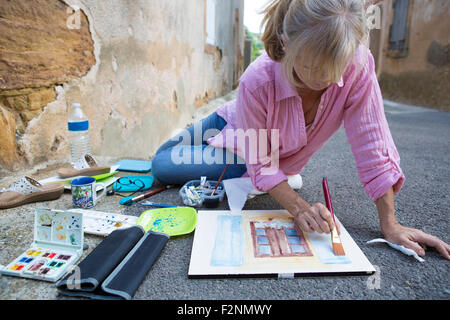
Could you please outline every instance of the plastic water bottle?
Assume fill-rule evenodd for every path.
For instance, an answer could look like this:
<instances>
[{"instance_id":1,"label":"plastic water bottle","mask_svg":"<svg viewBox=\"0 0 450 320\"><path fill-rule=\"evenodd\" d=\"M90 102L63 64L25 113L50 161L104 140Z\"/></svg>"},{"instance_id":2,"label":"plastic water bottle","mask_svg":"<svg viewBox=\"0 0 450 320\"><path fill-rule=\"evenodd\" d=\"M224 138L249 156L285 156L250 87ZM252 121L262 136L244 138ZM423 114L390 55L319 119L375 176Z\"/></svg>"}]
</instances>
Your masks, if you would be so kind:
<instances>
[{"instance_id":1,"label":"plastic water bottle","mask_svg":"<svg viewBox=\"0 0 450 320\"><path fill-rule=\"evenodd\" d=\"M72 111L68 118L68 124L69 136L71 155L71 161L72 165L79 159L83 157L87 153L91 153L91 149L89 135L89 123L88 119L81 109L80 103L72 103Z\"/></svg>"}]
</instances>

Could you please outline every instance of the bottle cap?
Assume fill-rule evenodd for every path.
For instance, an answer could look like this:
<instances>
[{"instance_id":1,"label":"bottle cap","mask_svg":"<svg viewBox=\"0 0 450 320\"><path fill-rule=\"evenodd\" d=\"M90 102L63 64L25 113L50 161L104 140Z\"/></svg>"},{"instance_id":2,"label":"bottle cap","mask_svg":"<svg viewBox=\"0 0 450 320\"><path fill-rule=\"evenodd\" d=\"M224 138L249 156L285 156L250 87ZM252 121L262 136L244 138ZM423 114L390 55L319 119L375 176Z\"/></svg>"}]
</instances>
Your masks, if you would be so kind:
<instances>
[{"instance_id":1,"label":"bottle cap","mask_svg":"<svg viewBox=\"0 0 450 320\"><path fill-rule=\"evenodd\" d=\"M81 107L80 103L72 103L72 106L75 107Z\"/></svg>"}]
</instances>

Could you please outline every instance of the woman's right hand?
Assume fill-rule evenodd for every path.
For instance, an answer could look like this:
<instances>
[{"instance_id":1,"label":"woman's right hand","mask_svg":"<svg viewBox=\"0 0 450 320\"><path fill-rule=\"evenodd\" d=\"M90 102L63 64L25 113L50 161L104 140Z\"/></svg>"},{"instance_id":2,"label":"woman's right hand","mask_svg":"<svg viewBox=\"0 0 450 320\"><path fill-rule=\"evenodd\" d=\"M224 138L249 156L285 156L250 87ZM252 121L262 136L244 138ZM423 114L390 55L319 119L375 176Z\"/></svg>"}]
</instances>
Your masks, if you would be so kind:
<instances>
[{"instance_id":1,"label":"woman's right hand","mask_svg":"<svg viewBox=\"0 0 450 320\"><path fill-rule=\"evenodd\" d=\"M294 218L295 223L305 232L315 232L329 234L333 229L335 225L339 235L340 233L340 228L338 224L335 224L332 216L329 210L321 203L317 203L307 209L303 209L296 214Z\"/></svg>"},{"instance_id":2,"label":"woman's right hand","mask_svg":"<svg viewBox=\"0 0 450 320\"><path fill-rule=\"evenodd\" d=\"M332 215L325 205L317 203L312 206L306 201L295 191L290 187L286 180L284 181L268 191L269 194L294 216L294 222L299 228L305 232L316 232L329 234L335 225ZM337 223L336 228L340 235L340 228Z\"/></svg>"}]
</instances>

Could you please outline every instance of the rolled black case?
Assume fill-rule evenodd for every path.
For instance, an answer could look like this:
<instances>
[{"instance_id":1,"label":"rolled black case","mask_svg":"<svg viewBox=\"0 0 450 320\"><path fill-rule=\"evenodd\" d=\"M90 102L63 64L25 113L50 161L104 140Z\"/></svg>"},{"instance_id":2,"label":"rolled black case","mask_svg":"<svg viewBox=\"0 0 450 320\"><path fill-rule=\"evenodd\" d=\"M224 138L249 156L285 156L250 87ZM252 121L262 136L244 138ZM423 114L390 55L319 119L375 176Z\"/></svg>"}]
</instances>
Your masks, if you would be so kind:
<instances>
[{"instance_id":1,"label":"rolled black case","mask_svg":"<svg viewBox=\"0 0 450 320\"><path fill-rule=\"evenodd\" d=\"M141 226L134 226L126 229L115 230L98 245L79 265L75 267L60 281L56 285L58 292L65 295L107 300L124 299L130 300L161 253L169 238L167 234L149 231L146 234Z\"/></svg>"}]
</instances>

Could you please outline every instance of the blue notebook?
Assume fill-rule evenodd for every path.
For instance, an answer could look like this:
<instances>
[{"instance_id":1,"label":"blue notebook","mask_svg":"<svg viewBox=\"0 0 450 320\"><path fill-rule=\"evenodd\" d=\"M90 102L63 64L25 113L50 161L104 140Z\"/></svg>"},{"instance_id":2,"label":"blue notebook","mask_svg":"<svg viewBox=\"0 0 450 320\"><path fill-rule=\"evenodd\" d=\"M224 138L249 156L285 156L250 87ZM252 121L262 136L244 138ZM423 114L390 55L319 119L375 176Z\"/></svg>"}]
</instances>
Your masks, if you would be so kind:
<instances>
[{"instance_id":1,"label":"blue notebook","mask_svg":"<svg viewBox=\"0 0 450 320\"><path fill-rule=\"evenodd\" d=\"M117 170L123 171L140 172L147 172L151 171L152 167L152 163L151 161L139 160L134 160L124 159L114 164L113 166L118 165L120 166Z\"/></svg>"}]
</instances>

